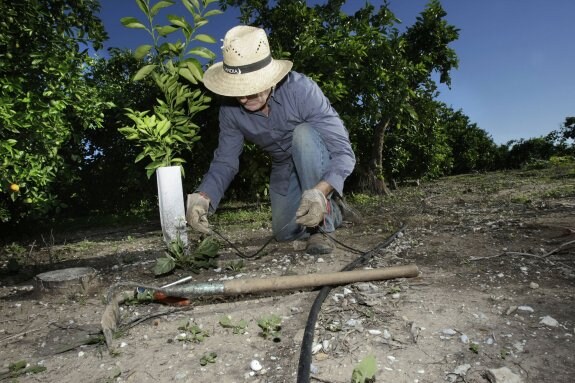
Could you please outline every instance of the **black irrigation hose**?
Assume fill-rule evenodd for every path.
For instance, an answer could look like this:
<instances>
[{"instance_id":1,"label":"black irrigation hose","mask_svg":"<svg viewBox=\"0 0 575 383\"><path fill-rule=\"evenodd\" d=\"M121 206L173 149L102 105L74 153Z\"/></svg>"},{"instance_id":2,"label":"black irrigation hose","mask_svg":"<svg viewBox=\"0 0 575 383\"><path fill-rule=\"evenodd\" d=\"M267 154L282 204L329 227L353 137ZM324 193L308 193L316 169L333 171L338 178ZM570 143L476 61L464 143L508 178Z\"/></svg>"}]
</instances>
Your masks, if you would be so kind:
<instances>
[{"instance_id":1,"label":"black irrigation hose","mask_svg":"<svg viewBox=\"0 0 575 383\"><path fill-rule=\"evenodd\" d=\"M323 286L320 290L310 310L307 321L301 346L300 357L298 367L297 383L310 383L310 376L312 356L312 347L314 335L314 330L321 307L323 303L332 289L332 286ZM364 263L378 252L390 245L405 228L405 223L401 228L383 242L371 250L363 253L353 261L344 267L341 271L349 271Z\"/></svg>"},{"instance_id":2,"label":"black irrigation hose","mask_svg":"<svg viewBox=\"0 0 575 383\"><path fill-rule=\"evenodd\" d=\"M216 234L231 246L236 252L239 257L243 259L250 259L252 258L257 259L259 254L264 250L271 241L275 239L275 236L272 236L267 240L265 244L258 249L255 253L248 255L239 250L235 244L233 243L226 237L218 231L212 228L212 232Z\"/></svg>"}]
</instances>

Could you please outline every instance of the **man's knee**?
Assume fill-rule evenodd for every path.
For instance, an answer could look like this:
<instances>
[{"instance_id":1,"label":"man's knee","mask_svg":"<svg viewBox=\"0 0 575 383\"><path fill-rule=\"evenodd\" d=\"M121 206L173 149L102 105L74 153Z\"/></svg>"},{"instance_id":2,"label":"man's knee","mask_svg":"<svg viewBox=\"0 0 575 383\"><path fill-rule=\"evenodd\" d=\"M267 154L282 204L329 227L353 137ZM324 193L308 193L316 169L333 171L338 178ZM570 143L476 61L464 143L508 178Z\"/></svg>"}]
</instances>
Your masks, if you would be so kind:
<instances>
[{"instance_id":1,"label":"man's knee","mask_svg":"<svg viewBox=\"0 0 575 383\"><path fill-rule=\"evenodd\" d=\"M292 141L292 145L296 147L301 147L306 144L308 145L313 142L313 139L315 132L311 125L307 123L300 124L294 129Z\"/></svg>"}]
</instances>

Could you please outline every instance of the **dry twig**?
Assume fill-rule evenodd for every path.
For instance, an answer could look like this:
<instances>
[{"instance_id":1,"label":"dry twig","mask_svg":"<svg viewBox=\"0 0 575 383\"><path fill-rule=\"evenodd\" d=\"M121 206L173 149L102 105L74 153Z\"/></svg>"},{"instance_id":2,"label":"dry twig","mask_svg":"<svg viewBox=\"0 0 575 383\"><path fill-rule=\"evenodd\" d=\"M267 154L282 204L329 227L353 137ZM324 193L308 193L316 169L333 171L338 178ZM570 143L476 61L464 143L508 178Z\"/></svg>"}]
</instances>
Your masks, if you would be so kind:
<instances>
[{"instance_id":1,"label":"dry twig","mask_svg":"<svg viewBox=\"0 0 575 383\"><path fill-rule=\"evenodd\" d=\"M531 257L539 259L544 260L551 255L565 249L571 245L575 245L575 239L562 244L558 247L542 255L538 255L529 253L519 252L504 252L496 255L484 257L470 257L469 260L472 261L483 260L495 258L506 255L515 256L513 255ZM564 265L565 266L570 268L570 266Z\"/></svg>"}]
</instances>

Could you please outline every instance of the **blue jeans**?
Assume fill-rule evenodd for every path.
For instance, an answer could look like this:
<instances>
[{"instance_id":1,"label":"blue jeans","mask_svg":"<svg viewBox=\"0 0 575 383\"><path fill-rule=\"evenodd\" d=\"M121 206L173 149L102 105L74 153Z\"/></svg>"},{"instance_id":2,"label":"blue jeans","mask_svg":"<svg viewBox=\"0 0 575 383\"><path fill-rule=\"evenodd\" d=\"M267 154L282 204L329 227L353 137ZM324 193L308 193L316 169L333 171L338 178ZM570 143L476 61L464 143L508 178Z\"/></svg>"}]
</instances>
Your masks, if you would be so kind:
<instances>
[{"instance_id":1,"label":"blue jeans","mask_svg":"<svg viewBox=\"0 0 575 383\"><path fill-rule=\"evenodd\" d=\"M288 190L286 196L270 190L272 214L272 230L277 241L286 241L307 238L310 234L310 230L304 226L297 224L295 215L300 203L303 191L313 188L321 179L330 161L330 155L319 133L309 123L302 123L294 129L292 141L292 153L293 167L290 176ZM331 205L329 211L320 227L325 232L332 232L341 225L342 215L339 208L328 195L328 203Z\"/></svg>"}]
</instances>

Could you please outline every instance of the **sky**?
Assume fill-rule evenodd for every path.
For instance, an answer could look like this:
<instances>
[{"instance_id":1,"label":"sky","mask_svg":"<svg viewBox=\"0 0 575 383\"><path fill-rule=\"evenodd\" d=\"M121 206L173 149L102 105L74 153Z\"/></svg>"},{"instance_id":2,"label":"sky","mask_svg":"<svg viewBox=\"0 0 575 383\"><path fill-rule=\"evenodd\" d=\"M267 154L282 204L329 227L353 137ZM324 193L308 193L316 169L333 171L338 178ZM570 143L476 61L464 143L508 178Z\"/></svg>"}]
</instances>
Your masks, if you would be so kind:
<instances>
[{"instance_id":1,"label":"sky","mask_svg":"<svg viewBox=\"0 0 575 383\"><path fill-rule=\"evenodd\" d=\"M575 30L573 26L575 0L441 0L441 4L447 13L446 20L460 30L459 39L450 44L459 58L459 68L451 72L452 81L451 89L441 85L439 99L455 110L461 110L480 128L486 131L497 144L504 144L511 140L526 139L543 136L560 128L566 117L575 115ZM140 45L150 43L149 35L143 30L124 28L120 22L121 17L132 16L143 20L143 15L137 6L135 0L100 0L101 8L100 16L110 37L104 46L134 49ZM221 54L219 40L223 38L227 30L239 23L237 9L230 8L222 15L212 17L207 25L199 30L214 37L219 42L211 48L217 55ZM416 17L424 10L427 0L388 0L389 7L402 22L400 28L408 27L416 21ZM365 0L348 0L343 10L350 12L364 4ZM173 7L165 14L180 10L180 15L188 15L186 9ZM378 8L382 0L370 1ZM159 19L163 24L165 15L161 12ZM307 1L310 5L321 1Z\"/></svg>"}]
</instances>

